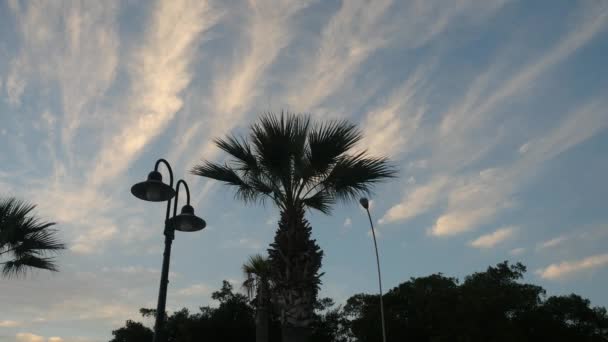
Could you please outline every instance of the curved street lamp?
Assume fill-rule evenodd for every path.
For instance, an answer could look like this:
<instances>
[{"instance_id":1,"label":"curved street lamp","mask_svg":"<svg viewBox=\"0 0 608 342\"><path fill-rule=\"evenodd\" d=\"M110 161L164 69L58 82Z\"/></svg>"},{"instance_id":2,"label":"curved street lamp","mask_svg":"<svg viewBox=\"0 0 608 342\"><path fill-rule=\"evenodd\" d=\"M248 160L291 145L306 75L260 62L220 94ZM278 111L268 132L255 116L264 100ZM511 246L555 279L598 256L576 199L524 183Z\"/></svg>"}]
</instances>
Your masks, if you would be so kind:
<instances>
[{"instance_id":1,"label":"curved street lamp","mask_svg":"<svg viewBox=\"0 0 608 342\"><path fill-rule=\"evenodd\" d=\"M190 193L186 182L180 179L177 183L175 191L173 188L173 173L170 164L164 159L159 159L155 164L154 170L149 173L147 180L133 185L130 192L136 197L142 200L154 202L162 202L167 201L164 232L165 238L165 243L158 300L154 330L154 342L166 342L166 337L164 333L165 314L171 247L175 234L175 230L190 232L201 230L207 225L204 220L194 214L194 210L190 203ZM180 186L184 186L187 196L187 203L182 209L180 214L176 215ZM161 163L167 167L170 177L169 186L162 181L162 176L158 169ZM174 198L173 209L173 216L170 218L171 204L171 198Z\"/></svg>"},{"instance_id":2,"label":"curved street lamp","mask_svg":"<svg viewBox=\"0 0 608 342\"><path fill-rule=\"evenodd\" d=\"M376 256L378 277L380 305L381 317L382 332L383 342L386 342L385 319L384 316L383 295L382 287L380 266L378 250L376 239L375 232L369 209L369 202L367 198L361 198L360 201L361 206L365 209L368 215L372 233L375 251Z\"/></svg>"}]
</instances>

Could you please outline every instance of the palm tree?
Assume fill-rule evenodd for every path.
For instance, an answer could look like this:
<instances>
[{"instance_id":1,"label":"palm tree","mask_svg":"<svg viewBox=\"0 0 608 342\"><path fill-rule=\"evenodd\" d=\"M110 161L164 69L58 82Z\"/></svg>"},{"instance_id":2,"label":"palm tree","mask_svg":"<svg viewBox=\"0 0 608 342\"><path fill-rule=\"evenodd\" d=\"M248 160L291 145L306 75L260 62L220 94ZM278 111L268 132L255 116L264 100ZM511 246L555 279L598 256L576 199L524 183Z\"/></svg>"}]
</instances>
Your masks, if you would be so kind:
<instances>
[{"instance_id":1,"label":"palm tree","mask_svg":"<svg viewBox=\"0 0 608 342\"><path fill-rule=\"evenodd\" d=\"M255 297L256 313L255 321L256 325L256 342L269 342L269 321L271 282L270 264L268 258L259 254L250 256L249 260L241 267L245 276L245 280L242 285L246 289L250 299Z\"/></svg>"},{"instance_id":2,"label":"palm tree","mask_svg":"<svg viewBox=\"0 0 608 342\"><path fill-rule=\"evenodd\" d=\"M56 223L44 222L31 214L35 206L13 198L0 199L0 261L3 257L6 261L0 262L2 275L8 277L21 274L32 268L57 271L57 267L53 258L44 256L50 253L54 253L65 248L64 244L60 243L55 235L56 231L50 228Z\"/></svg>"},{"instance_id":3,"label":"palm tree","mask_svg":"<svg viewBox=\"0 0 608 342\"><path fill-rule=\"evenodd\" d=\"M311 228L304 216L306 209L314 209L326 214L331 213L331 207L338 201L356 200L359 196L367 194L375 183L395 176L396 172L385 157L370 157L365 151L350 153L363 136L356 126L345 121L331 121L324 123L311 123L310 116L287 114L276 115L269 113L264 115L251 128L249 139L233 136L214 140L217 146L230 155L231 159L223 164L206 161L192 169L193 174L221 181L235 188L236 197L250 203L263 202L269 198L281 211L279 225L274 240L268 251L274 288L274 296L281 310L282 333L284 342L307 341L310 334L309 326L313 318L314 305L320 283L322 252L311 235Z\"/></svg>"}]
</instances>

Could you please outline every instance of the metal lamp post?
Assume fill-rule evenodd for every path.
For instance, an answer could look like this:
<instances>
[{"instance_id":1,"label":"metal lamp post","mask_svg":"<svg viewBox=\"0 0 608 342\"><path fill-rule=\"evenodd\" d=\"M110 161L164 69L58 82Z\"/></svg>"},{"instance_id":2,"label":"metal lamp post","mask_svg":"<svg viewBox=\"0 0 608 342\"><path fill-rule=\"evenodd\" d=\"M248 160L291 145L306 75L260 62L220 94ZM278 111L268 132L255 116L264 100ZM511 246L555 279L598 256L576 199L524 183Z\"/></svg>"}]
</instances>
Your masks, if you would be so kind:
<instances>
[{"instance_id":1,"label":"metal lamp post","mask_svg":"<svg viewBox=\"0 0 608 342\"><path fill-rule=\"evenodd\" d=\"M175 230L190 232L201 230L207 225L204 220L194 214L194 210L190 203L190 193L186 182L180 179L177 183L175 191L173 188L173 173L170 164L164 159L159 159L156 163L153 171L149 173L147 180L133 185L130 192L136 197L145 201L158 202L162 202L167 201L164 232L165 238L165 246L163 255L163 259L154 331L154 342L166 342L166 337L164 331L166 301L168 281L171 247L175 234ZM187 203L182 209L180 214L176 216L180 185L184 186L187 196ZM170 178L169 186L162 181L162 176L158 169L161 163L167 167ZM174 198L173 209L173 216L170 218L171 204L171 198Z\"/></svg>"},{"instance_id":2,"label":"metal lamp post","mask_svg":"<svg viewBox=\"0 0 608 342\"><path fill-rule=\"evenodd\" d=\"M383 342L386 342L386 336L385 323L383 301L383 296L381 276L379 257L377 244L376 239L375 232L369 209L369 202L367 198L361 198L360 203L367 213L369 220L371 228L376 256L378 277L379 289L380 306L381 316L381 321Z\"/></svg>"}]
</instances>

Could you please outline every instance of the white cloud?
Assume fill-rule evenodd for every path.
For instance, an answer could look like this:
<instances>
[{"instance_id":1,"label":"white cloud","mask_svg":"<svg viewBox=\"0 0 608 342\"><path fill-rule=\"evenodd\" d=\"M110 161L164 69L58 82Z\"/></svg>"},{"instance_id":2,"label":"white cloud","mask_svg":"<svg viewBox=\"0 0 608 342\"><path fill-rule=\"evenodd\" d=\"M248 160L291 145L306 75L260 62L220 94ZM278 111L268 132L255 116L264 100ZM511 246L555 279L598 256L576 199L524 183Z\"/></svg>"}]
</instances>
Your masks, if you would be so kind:
<instances>
[{"instance_id":1,"label":"white cloud","mask_svg":"<svg viewBox=\"0 0 608 342\"><path fill-rule=\"evenodd\" d=\"M418 144L421 143L421 139L413 139L418 130L425 111L424 107L415 103L415 97L423 83L423 77L428 71L428 67L424 66L418 68L401 87L398 87L386 102L368 112L362 126L364 137L359 146L374 155L382 155L394 158L408 150L411 141Z\"/></svg>"},{"instance_id":2,"label":"white cloud","mask_svg":"<svg viewBox=\"0 0 608 342\"><path fill-rule=\"evenodd\" d=\"M351 227L352 225L352 220L349 216L349 218L346 218L343 224L343 227Z\"/></svg>"},{"instance_id":3,"label":"white cloud","mask_svg":"<svg viewBox=\"0 0 608 342\"><path fill-rule=\"evenodd\" d=\"M118 50L119 42L116 21L118 5L116 1L107 1L103 3L90 3L85 6L79 3L62 4L53 2L38 2L26 3L22 6L13 6L12 10L17 19L17 29L22 39L20 53L12 65L7 86L10 102L18 103L27 84L49 86L43 81L50 81L52 86L58 85L60 101L63 107L62 138L66 149L71 150L71 142L77 128L89 123L100 122L96 107L114 80L118 63Z\"/></svg>"},{"instance_id":4,"label":"white cloud","mask_svg":"<svg viewBox=\"0 0 608 342\"><path fill-rule=\"evenodd\" d=\"M235 56L229 63L224 59L216 71L218 73L213 82L211 101L207 110L210 114L201 128L206 130L207 137L194 151L188 150L193 156L184 162L189 166L195 165L203 155L205 159L212 159L216 157L219 151L211 139L225 135L240 124L243 118L252 108L268 82L267 71L285 47L289 44L293 37L291 22L294 15L309 5L311 1L287 0L278 1L264 0L248 1L248 6L243 14L246 19L242 33L246 39L243 43L235 48Z\"/></svg>"},{"instance_id":5,"label":"white cloud","mask_svg":"<svg viewBox=\"0 0 608 342\"><path fill-rule=\"evenodd\" d=\"M569 239L569 237L565 236L560 236L556 237L538 244L537 248L540 249L544 249L554 247L559 245L563 243Z\"/></svg>"},{"instance_id":6,"label":"white cloud","mask_svg":"<svg viewBox=\"0 0 608 342\"><path fill-rule=\"evenodd\" d=\"M382 0L374 3L374 7L363 1L343 1L341 7L330 20L323 30L318 49L313 58L307 58L305 63L299 74L294 77L292 82L289 86L290 91L287 95L288 102L295 112L311 111L327 97L339 89L350 76L357 71L362 62L366 60L372 52L387 43L388 29L383 20L386 12L392 4L392 0Z\"/></svg>"},{"instance_id":7,"label":"white cloud","mask_svg":"<svg viewBox=\"0 0 608 342\"><path fill-rule=\"evenodd\" d=\"M26 84L26 80L22 73L21 69L23 68L22 64L19 60L15 60L11 63L11 67L9 75L7 77L5 86L6 90L8 103L14 106L19 106L21 103L21 97L25 89Z\"/></svg>"},{"instance_id":8,"label":"white cloud","mask_svg":"<svg viewBox=\"0 0 608 342\"><path fill-rule=\"evenodd\" d=\"M433 207L441 196L443 191L448 184L448 178L440 176L433 179L428 183L415 188L405 196L402 202L390 208L378 222L382 224L408 220L417 216L425 212Z\"/></svg>"},{"instance_id":9,"label":"white cloud","mask_svg":"<svg viewBox=\"0 0 608 342\"><path fill-rule=\"evenodd\" d=\"M508 175L504 170L494 169L486 169L474 175L451 180L451 183L456 183L448 193L448 210L439 216L431 230L431 234L437 236L446 236L458 234L475 229L481 224L489 222L496 214L499 210L511 206L508 197L510 193L510 183L507 181Z\"/></svg>"},{"instance_id":10,"label":"white cloud","mask_svg":"<svg viewBox=\"0 0 608 342\"><path fill-rule=\"evenodd\" d=\"M516 256L521 255L525 252L525 248L524 248L518 247L520 248L515 248L509 251L509 254L513 256Z\"/></svg>"},{"instance_id":11,"label":"white cloud","mask_svg":"<svg viewBox=\"0 0 608 342\"><path fill-rule=\"evenodd\" d=\"M243 248L247 249L260 250L262 247L262 243L256 239L245 237L237 239L231 240L226 241L222 246L225 248Z\"/></svg>"},{"instance_id":12,"label":"white cloud","mask_svg":"<svg viewBox=\"0 0 608 342\"><path fill-rule=\"evenodd\" d=\"M510 238L513 237L516 232L517 228L515 227L505 227L497 230L491 233L483 235L474 240L470 244L471 246L477 248L492 248Z\"/></svg>"},{"instance_id":13,"label":"white cloud","mask_svg":"<svg viewBox=\"0 0 608 342\"><path fill-rule=\"evenodd\" d=\"M46 342L46 339L42 336L37 335L30 333L25 333L21 332L23 333L17 333L16 336L16 341L19 342Z\"/></svg>"},{"instance_id":14,"label":"white cloud","mask_svg":"<svg viewBox=\"0 0 608 342\"><path fill-rule=\"evenodd\" d=\"M490 207L484 207L486 208L469 209L452 211L440 216L436 221L435 225L430 229L430 234L436 236L450 236L460 234L475 229L477 224L480 222L486 222L495 214L496 210Z\"/></svg>"},{"instance_id":15,"label":"white cloud","mask_svg":"<svg viewBox=\"0 0 608 342\"><path fill-rule=\"evenodd\" d=\"M467 13L472 15L467 19L467 23L477 23L483 21L498 9L505 1L485 1L481 3L469 2L454 2L447 4L441 1L420 1L410 2L386 0L375 1L373 6L362 0L343 1L339 10L332 17L322 32L318 49L312 57L307 53L303 58L302 69L292 78L293 82L289 84L287 96L289 107L296 111L319 112L318 107L325 101L345 89L351 89L347 83L353 83L354 76L361 70L361 66L379 49L395 45L410 49L422 46L448 31L455 18ZM370 86L365 82L365 89ZM340 96L340 103L345 100Z\"/></svg>"},{"instance_id":16,"label":"white cloud","mask_svg":"<svg viewBox=\"0 0 608 342\"><path fill-rule=\"evenodd\" d=\"M266 225L272 226L276 225L276 224L278 220L276 217L272 216L270 217L265 221Z\"/></svg>"},{"instance_id":17,"label":"white cloud","mask_svg":"<svg viewBox=\"0 0 608 342\"><path fill-rule=\"evenodd\" d=\"M103 250L103 244L107 241L111 240L118 232L118 228L113 225L105 226L93 227L84 233L76 237L70 248L75 254L84 254L101 253Z\"/></svg>"},{"instance_id":18,"label":"white cloud","mask_svg":"<svg viewBox=\"0 0 608 342\"><path fill-rule=\"evenodd\" d=\"M454 235L475 229L481 225L489 222L504 209L513 207L512 194L535 175L544 162L562 153L593 136L608 126L604 116L605 103L600 100L593 100L570 113L554 128L530 144L527 152L510 165L501 168L487 169L474 176L463 176L453 179L449 182L457 185L452 187L448 195L448 209L440 215L435 224L431 229L431 234L438 236Z\"/></svg>"},{"instance_id":19,"label":"white cloud","mask_svg":"<svg viewBox=\"0 0 608 342\"><path fill-rule=\"evenodd\" d=\"M3 320L1 321L0 322L0 327L10 328L11 327L17 327L22 325L22 322L13 320Z\"/></svg>"},{"instance_id":20,"label":"white cloud","mask_svg":"<svg viewBox=\"0 0 608 342\"><path fill-rule=\"evenodd\" d=\"M118 128L118 133L105 142L97 158L94 169L89 179L90 184L102 184L113 179L129 167L130 163L139 155L145 146L163 132L183 105L181 94L190 83L193 76L189 70L201 35L217 22L219 15L210 6L207 1L182 0L176 1L159 1L155 9L142 47L135 52L131 72L133 78L128 103L122 115L124 119Z\"/></svg>"},{"instance_id":21,"label":"white cloud","mask_svg":"<svg viewBox=\"0 0 608 342\"><path fill-rule=\"evenodd\" d=\"M81 338L65 339L57 336L46 338L42 336L30 333L21 332L16 334L15 338L17 342L81 342L90 341L92 340Z\"/></svg>"},{"instance_id":22,"label":"white cloud","mask_svg":"<svg viewBox=\"0 0 608 342\"><path fill-rule=\"evenodd\" d=\"M479 130L490 121L496 108L507 99L519 94L527 89L543 74L563 61L587 43L605 28L608 16L608 8L604 6L597 6L592 10L588 9L580 19L575 28L537 60L526 65L507 79L496 89L488 94L487 91L488 81L501 76L496 74L496 70L489 69L486 73L482 73L475 81L464 98L463 102L445 115L440 130L445 139L440 144L447 151L438 158L455 159L454 154L467 158L471 156L478 158L489 150L485 145L476 140L474 132Z\"/></svg>"},{"instance_id":23,"label":"white cloud","mask_svg":"<svg viewBox=\"0 0 608 342\"><path fill-rule=\"evenodd\" d=\"M199 284L194 284L188 287L177 290L176 294L180 296L190 297L197 296L206 296L210 295L212 291L208 285L201 283Z\"/></svg>"},{"instance_id":24,"label":"white cloud","mask_svg":"<svg viewBox=\"0 0 608 342\"><path fill-rule=\"evenodd\" d=\"M537 270L536 273L542 278L551 280L568 277L585 270L590 270L608 265L608 254L598 254L579 260L569 261L565 261L558 263L551 264L544 268Z\"/></svg>"}]
</instances>

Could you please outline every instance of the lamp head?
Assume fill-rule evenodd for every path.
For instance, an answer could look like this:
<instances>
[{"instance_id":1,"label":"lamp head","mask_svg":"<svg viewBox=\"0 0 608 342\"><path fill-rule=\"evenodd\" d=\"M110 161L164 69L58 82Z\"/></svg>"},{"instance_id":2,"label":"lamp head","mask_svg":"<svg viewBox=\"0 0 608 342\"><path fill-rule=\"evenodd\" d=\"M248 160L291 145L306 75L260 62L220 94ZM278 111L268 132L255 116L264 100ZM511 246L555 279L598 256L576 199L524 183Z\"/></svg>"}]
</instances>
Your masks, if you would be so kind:
<instances>
[{"instance_id":1,"label":"lamp head","mask_svg":"<svg viewBox=\"0 0 608 342\"><path fill-rule=\"evenodd\" d=\"M204 229L206 226L206 222L201 218L195 215L193 207L187 204L183 206L180 214L172 218L168 221L168 225L175 230L187 232L192 232Z\"/></svg>"},{"instance_id":2,"label":"lamp head","mask_svg":"<svg viewBox=\"0 0 608 342\"><path fill-rule=\"evenodd\" d=\"M138 183L132 186L131 193L138 198L146 201L157 202L163 202L169 200L175 196L175 192L172 187L164 183L163 182L161 173L157 171L150 172L146 181Z\"/></svg>"},{"instance_id":3,"label":"lamp head","mask_svg":"<svg viewBox=\"0 0 608 342\"><path fill-rule=\"evenodd\" d=\"M369 210L369 202L367 198L364 197L359 200L361 201L359 201L362 207L367 210L368 208Z\"/></svg>"}]
</instances>

